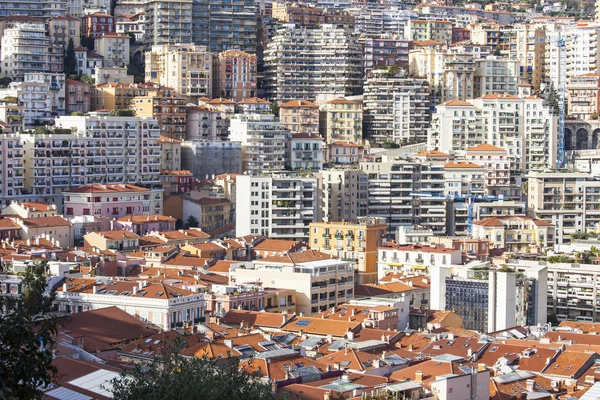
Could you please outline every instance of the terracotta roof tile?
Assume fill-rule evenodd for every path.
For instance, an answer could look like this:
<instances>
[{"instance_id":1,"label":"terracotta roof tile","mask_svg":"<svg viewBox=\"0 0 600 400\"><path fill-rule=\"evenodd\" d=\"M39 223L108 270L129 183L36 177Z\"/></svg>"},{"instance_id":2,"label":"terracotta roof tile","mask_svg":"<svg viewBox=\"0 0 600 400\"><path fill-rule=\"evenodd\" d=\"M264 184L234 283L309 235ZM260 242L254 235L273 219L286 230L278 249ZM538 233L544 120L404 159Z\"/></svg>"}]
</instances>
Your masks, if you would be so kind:
<instances>
[{"instance_id":1,"label":"terracotta roof tile","mask_svg":"<svg viewBox=\"0 0 600 400\"><path fill-rule=\"evenodd\" d=\"M69 226L73 225L70 222L59 216L51 216L49 217L45 217L29 218L23 219L23 224L29 227L34 228L48 227L63 226Z\"/></svg>"},{"instance_id":2,"label":"terracotta roof tile","mask_svg":"<svg viewBox=\"0 0 600 400\"><path fill-rule=\"evenodd\" d=\"M481 144L475 147L467 148L467 151L485 151L502 152L506 153L506 150L502 148L489 144Z\"/></svg>"},{"instance_id":3,"label":"terracotta roof tile","mask_svg":"<svg viewBox=\"0 0 600 400\"><path fill-rule=\"evenodd\" d=\"M444 164L444 168L468 169L483 169L484 167L480 165L467 161L459 161L455 162L454 161Z\"/></svg>"},{"instance_id":4,"label":"terracotta roof tile","mask_svg":"<svg viewBox=\"0 0 600 400\"><path fill-rule=\"evenodd\" d=\"M298 317L287 323L282 329L285 331L298 332L302 331L308 334L323 335L325 336L331 334L332 336L341 337L345 335L350 330L356 332L361 325L360 322L337 321L318 318L302 317Z\"/></svg>"},{"instance_id":5,"label":"terracotta roof tile","mask_svg":"<svg viewBox=\"0 0 600 400\"><path fill-rule=\"evenodd\" d=\"M293 100L284 103L280 105L280 108L295 108L299 107L312 108L316 108L320 107L318 105L306 100Z\"/></svg>"},{"instance_id":6,"label":"terracotta roof tile","mask_svg":"<svg viewBox=\"0 0 600 400\"><path fill-rule=\"evenodd\" d=\"M176 222L175 218L170 217L159 214L153 214L151 215L131 215L123 217L117 219L117 221L126 223L139 224L143 224L157 222Z\"/></svg>"},{"instance_id":7,"label":"terracotta roof tile","mask_svg":"<svg viewBox=\"0 0 600 400\"><path fill-rule=\"evenodd\" d=\"M239 310L230 310L222 319L223 323L230 324L241 325L242 323L249 324L250 326L274 328L279 328L294 317L291 315L274 313Z\"/></svg>"}]
</instances>

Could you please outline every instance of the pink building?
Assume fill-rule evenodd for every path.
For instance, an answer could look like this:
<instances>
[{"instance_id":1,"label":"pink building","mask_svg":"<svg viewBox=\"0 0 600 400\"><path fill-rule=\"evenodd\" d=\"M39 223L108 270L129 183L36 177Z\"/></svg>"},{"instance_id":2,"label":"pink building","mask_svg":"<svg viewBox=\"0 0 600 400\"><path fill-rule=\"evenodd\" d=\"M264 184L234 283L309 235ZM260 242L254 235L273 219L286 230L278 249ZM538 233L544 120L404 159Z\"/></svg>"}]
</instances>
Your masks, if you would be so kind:
<instances>
[{"instance_id":1,"label":"pink building","mask_svg":"<svg viewBox=\"0 0 600 400\"><path fill-rule=\"evenodd\" d=\"M174 218L158 214L151 215L130 215L120 218L113 222L114 226L112 229L121 229L136 233L138 235L145 235L154 232L162 232L175 230L176 219Z\"/></svg>"},{"instance_id":2,"label":"pink building","mask_svg":"<svg viewBox=\"0 0 600 400\"><path fill-rule=\"evenodd\" d=\"M79 216L92 215L96 217L106 217L112 219L116 219L127 216L149 214L150 212L154 194L153 190L133 185L126 184L102 185L96 184L72 189L64 192L64 212L66 216Z\"/></svg>"}]
</instances>

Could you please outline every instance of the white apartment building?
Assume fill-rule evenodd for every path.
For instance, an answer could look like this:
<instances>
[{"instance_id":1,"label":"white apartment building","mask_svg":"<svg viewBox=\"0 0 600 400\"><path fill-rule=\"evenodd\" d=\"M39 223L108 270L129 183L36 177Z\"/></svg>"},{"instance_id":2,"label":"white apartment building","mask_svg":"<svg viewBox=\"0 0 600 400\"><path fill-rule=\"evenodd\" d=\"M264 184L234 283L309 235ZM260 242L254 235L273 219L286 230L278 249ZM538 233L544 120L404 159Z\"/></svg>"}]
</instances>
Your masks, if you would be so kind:
<instances>
[{"instance_id":1,"label":"white apartment building","mask_svg":"<svg viewBox=\"0 0 600 400\"><path fill-rule=\"evenodd\" d=\"M519 167L514 156L508 156L506 150L498 147L487 144L483 144L474 147L468 148L466 152L466 160L484 167L483 184L484 192L486 196L498 196L506 199L511 198L520 198L521 186L521 179L520 175L510 173L513 171L518 171Z\"/></svg>"},{"instance_id":2,"label":"white apartment building","mask_svg":"<svg viewBox=\"0 0 600 400\"><path fill-rule=\"evenodd\" d=\"M150 0L145 2L144 9L146 21L145 30L145 41L147 45L154 46L168 44L176 44L191 43L192 39L192 0Z\"/></svg>"},{"instance_id":3,"label":"white apartment building","mask_svg":"<svg viewBox=\"0 0 600 400\"><path fill-rule=\"evenodd\" d=\"M176 41L172 44L154 45L145 55L145 79L173 89L176 94L195 100L201 97L210 97L212 93L212 84L213 62L211 53L207 51L206 46L199 46L181 41Z\"/></svg>"},{"instance_id":4,"label":"white apartment building","mask_svg":"<svg viewBox=\"0 0 600 400\"><path fill-rule=\"evenodd\" d=\"M365 82L363 104L365 128L365 135L380 143L388 141L396 143L420 143L427 141L426 130L429 124L430 90L426 79L410 78L399 73L395 74L389 70L373 70Z\"/></svg>"},{"instance_id":5,"label":"white apartment building","mask_svg":"<svg viewBox=\"0 0 600 400\"><path fill-rule=\"evenodd\" d=\"M4 205L8 205L14 200L20 200L25 193L24 184L24 158L23 147L19 135L15 134L0 134L0 149L2 156L0 163L0 204Z\"/></svg>"},{"instance_id":6,"label":"white apartment building","mask_svg":"<svg viewBox=\"0 0 600 400\"><path fill-rule=\"evenodd\" d=\"M360 91L362 70L362 49L356 34L349 29L329 24L324 24L311 30L291 24L284 24L267 44L264 54L265 72L264 86L266 98L279 103L300 99L315 101L318 96L328 100L355 94Z\"/></svg>"},{"instance_id":7,"label":"white apartment building","mask_svg":"<svg viewBox=\"0 0 600 400\"><path fill-rule=\"evenodd\" d=\"M436 107L428 135L428 148L448 153L462 153L469 148L484 144L489 144L506 150L509 157L515 157L519 171L542 169L555 165L557 144L557 117L552 115L550 108L544 105L542 99L535 97L522 99L510 95L489 94L477 99L466 101L453 100Z\"/></svg>"},{"instance_id":8,"label":"white apartment building","mask_svg":"<svg viewBox=\"0 0 600 400\"><path fill-rule=\"evenodd\" d=\"M0 98L11 97L16 97L23 107L24 124L28 126L45 123L52 123L56 115L64 115L66 110L65 105L65 75L61 73L35 72L29 72L24 74L23 81L10 83L8 88L0 89Z\"/></svg>"},{"instance_id":9,"label":"white apartment building","mask_svg":"<svg viewBox=\"0 0 600 400\"><path fill-rule=\"evenodd\" d=\"M48 18L61 16L65 16L67 11L67 0L46 1L42 2L38 0L0 0L0 17L4 17L14 15L25 15L33 17L39 17Z\"/></svg>"},{"instance_id":10,"label":"white apartment building","mask_svg":"<svg viewBox=\"0 0 600 400\"><path fill-rule=\"evenodd\" d=\"M275 239L299 240L307 241L309 237L309 223L320 220L319 195L316 178L297 175L281 175L273 174L269 176L238 176L236 180L236 199L248 199L236 204L236 235L241 236L252 234L263 235Z\"/></svg>"},{"instance_id":11,"label":"white apartment building","mask_svg":"<svg viewBox=\"0 0 600 400\"><path fill-rule=\"evenodd\" d=\"M68 313L75 313L115 306L144 321L157 326L164 330L168 330L182 326L187 322L193 323L198 322L203 318L206 307L204 294L195 292L193 288L182 285L173 286L161 283L142 281L114 281L109 278L93 279L69 278L57 291L55 302L59 310Z\"/></svg>"},{"instance_id":12,"label":"white apartment building","mask_svg":"<svg viewBox=\"0 0 600 400\"><path fill-rule=\"evenodd\" d=\"M94 112L86 116L64 116L56 119L56 128L43 134L29 133L21 135L25 150L30 156L25 161L25 186L30 193L57 205L62 211L62 199L60 195L64 190L88 184L110 184L125 183L151 185L160 185L160 146L158 142L160 129L155 119L148 117L112 117L106 112Z\"/></svg>"},{"instance_id":13,"label":"white apartment building","mask_svg":"<svg viewBox=\"0 0 600 400\"><path fill-rule=\"evenodd\" d=\"M462 263L462 252L451 248L424 246L409 244L403 244L399 245L385 246L378 248L378 261L377 265L378 275L378 280L390 273L403 273L407 275L426 275L430 267L437 266L443 266L448 267Z\"/></svg>"},{"instance_id":14,"label":"white apartment building","mask_svg":"<svg viewBox=\"0 0 600 400\"><path fill-rule=\"evenodd\" d=\"M490 269L488 264L483 264L479 267L461 266L455 266L451 268L444 266L433 266L429 268L431 279L431 308L438 310L452 310L462 317L465 329L474 330L484 333L507 329L517 326L545 324L547 320L545 291L547 286L548 269L544 266L540 267L505 271Z\"/></svg>"},{"instance_id":15,"label":"white apartment building","mask_svg":"<svg viewBox=\"0 0 600 400\"><path fill-rule=\"evenodd\" d=\"M570 234L580 231L585 231L589 228L594 228L600 221L600 181L593 179L591 174L580 172L549 172L533 171L528 174L528 212L529 216L541 219L556 226L556 244L570 243Z\"/></svg>"},{"instance_id":16,"label":"white apartment building","mask_svg":"<svg viewBox=\"0 0 600 400\"><path fill-rule=\"evenodd\" d=\"M14 81L23 81L25 73L30 72L44 72L49 71L49 66L48 49L50 44L49 39L46 35L46 29L44 24L40 22L28 22L12 21L4 30L1 41L0 61L1 65L0 70L3 76L9 77Z\"/></svg>"},{"instance_id":17,"label":"white apartment building","mask_svg":"<svg viewBox=\"0 0 600 400\"><path fill-rule=\"evenodd\" d=\"M400 226L415 226L419 225L426 229L432 229L435 234L445 234L446 224L446 199L444 195L444 161L404 160L389 160L384 156L382 162L361 162L359 168L368 175L368 201L367 216L388 218L388 232Z\"/></svg>"},{"instance_id":18,"label":"white apartment building","mask_svg":"<svg viewBox=\"0 0 600 400\"><path fill-rule=\"evenodd\" d=\"M547 25L546 32L546 38L544 76L548 85L552 85L557 89L562 83L560 80L560 49L557 45L557 39L560 33L561 37L565 39L566 53L566 85L573 77L592 72L596 72L596 68L600 65L600 54L598 51L598 38L600 35L600 23L579 23L568 25Z\"/></svg>"},{"instance_id":19,"label":"white apartment building","mask_svg":"<svg viewBox=\"0 0 600 400\"><path fill-rule=\"evenodd\" d=\"M315 134L305 133L298 133L290 136L289 143L287 161L287 166L292 169L297 170L313 170L317 171L323 168L324 155L323 138Z\"/></svg>"},{"instance_id":20,"label":"white apartment building","mask_svg":"<svg viewBox=\"0 0 600 400\"><path fill-rule=\"evenodd\" d=\"M303 252L290 253L284 256L275 256L254 261L252 265L247 265L243 268L232 267L230 273L230 283L235 284L243 284L249 282L263 282L264 286L296 290L296 313L313 314L344 304L353 298L354 286L354 269L351 263L332 258L326 254L310 250Z\"/></svg>"},{"instance_id":21,"label":"white apartment building","mask_svg":"<svg viewBox=\"0 0 600 400\"><path fill-rule=\"evenodd\" d=\"M275 116L270 114L237 114L231 118L229 132L230 132L229 139L233 141L241 142L242 148L242 167L244 172L253 175L276 171L281 171L285 169L286 161L286 155L290 134L288 130L283 128L281 123L276 121Z\"/></svg>"},{"instance_id":22,"label":"white apartment building","mask_svg":"<svg viewBox=\"0 0 600 400\"><path fill-rule=\"evenodd\" d=\"M568 320L573 321L600 322L600 278L598 268L595 264L561 263L552 264L541 261L534 261L510 259L505 262L510 267L518 271L543 268L547 269L547 284L539 288L541 293L535 292L536 297L546 295L544 299L547 303L547 314L556 316L559 321Z\"/></svg>"},{"instance_id":23,"label":"white apartment building","mask_svg":"<svg viewBox=\"0 0 600 400\"><path fill-rule=\"evenodd\" d=\"M97 53L103 57L103 67L126 67L129 62L130 36L124 34L114 33L105 33L98 37L93 40L95 44L94 48Z\"/></svg>"},{"instance_id":24,"label":"white apartment building","mask_svg":"<svg viewBox=\"0 0 600 400\"><path fill-rule=\"evenodd\" d=\"M517 95L517 85L520 79L519 61L512 59L504 59L499 56L488 56L484 59L475 60L474 85L474 97L476 98L489 94L506 93L512 95Z\"/></svg>"},{"instance_id":25,"label":"white apartment building","mask_svg":"<svg viewBox=\"0 0 600 400\"><path fill-rule=\"evenodd\" d=\"M320 206L322 215L323 222L329 222L354 221L359 217L363 217L367 215L368 200L368 189L367 174L361 170L355 169L326 169L314 174L318 181L318 187L322 197Z\"/></svg>"},{"instance_id":26,"label":"white apartment building","mask_svg":"<svg viewBox=\"0 0 600 400\"><path fill-rule=\"evenodd\" d=\"M101 11L105 13L110 12L110 0L69 0L67 6L67 13L69 17L80 18L86 15L96 12Z\"/></svg>"}]
</instances>

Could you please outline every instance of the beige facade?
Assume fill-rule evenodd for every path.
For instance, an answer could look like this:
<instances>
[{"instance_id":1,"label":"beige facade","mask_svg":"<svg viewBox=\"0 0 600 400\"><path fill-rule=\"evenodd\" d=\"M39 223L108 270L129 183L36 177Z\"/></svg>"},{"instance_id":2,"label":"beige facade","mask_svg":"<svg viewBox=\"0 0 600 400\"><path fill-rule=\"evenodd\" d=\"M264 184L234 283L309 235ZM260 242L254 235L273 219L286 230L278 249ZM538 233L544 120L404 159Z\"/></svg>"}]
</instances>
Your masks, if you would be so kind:
<instances>
[{"instance_id":1,"label":"beige facade","mask_svg":"<svg viewBox=\"0 0 600 400\"><path fill-rule=\"evenodd\" d=\"M73 39L74 47L80 46L81 22L80 18L66 17L56 17L48 20L48 32L51 45L57 45L62 46L66 51L70 39Z\"/></svg>"},{"instance_id":2,"label":"beige facade","mask_svg":"<svg viewBox=\"0 0 600 400\"><path fill-rule=\"evenodd\" d=\"M426 41L431 40L445 44L450 44L452 41L452 31L453 23L448 21L430 20L410 20L406 31L407 39L413 41Z\"/></svg>"},{"instance_id":3,"label":"beige facade","mask_svg":"<svg viewBox=\"0 0 600 400\"><path fill-rule=\"evenodd\" d=\"M319 106L307 100L293 100L280 105L279 114L279 118L284 128L289 130L293 134L299 133L318 134L319 128Z\"/></svg>"},{"instance_id":4,"label":"beige facade","mask_svg":"<svg viewBox=\"0 0 600 400\"><path fill-rule=\"evenodd\" d=\"M583 75L574 77L570 79L567 86L568 102L568 113L569 117L586 120L592 119L592 114L596 114L596 119L600 109L600 75L593 73L589 73Z\"/></svg>"},{"instance_id":5,"label":"beige facade","mask_svg":"<svg viewBox=\"0 0 600 400\"><path fill-rule=\"evenodd\" d=\"M153 116L157 121L161 130L161 136L179 140L184 140L186 137L187 124L186 99L182 97L174 96L170 89L165 88L159 92L152 92L145 96L141 96L133 98L131 108L135 110L137 116Z\"/></svg>"},{"instance_id":6,"label":"beige facade","mask_svg":"<svg viewBox=\"0 0 600 400\"><path fill-rule=\"evenodd\" d=\"M378 247L383 245L387 229L384 219L370 218L361 218L357 223L341 222L314 222L310 224L309 244L311 248L338 257L343 261L347 261L358 271L357 284L377 283L377 255Z\"/></svg>"},{"instance_id":7,"label":"beige facade","mask_svg":"<svg viewBox=\"0 0 600 400\"><path fill-rule=\"evenodd\" d=\"M539 246L543 248L552 248L555 240L555 226L545 221L523 216L505 216L503 217L490 217L477 221L473 222L473 237L479 239L485 239L489 240L491 246L498 249L505 249L509 251L526 251L531 246Z\"/></svg>"},{"instance_id":8,"label":"beige facade","mask_svg":"<svg viewBox=\"0 0 600 400\"><path fill-rule=\"evenodd\" d=\"M116 33L106 33L94 39L95 47L95 51L103 57L103 67L126 67L129 62L129 48L130 38L129 36Z\"/></svg>"},{"instance_id":9,"label":"beige facade","mask_svg":"<svg viewBox=\"0 0 600 400\"><path fill-rule=\"evenodd\" d=\"M174 89L177 95L184 96L194 100L204 96L210 96L212 92L212 56L205 46L198 46L191 44L175 44L167 45L152 46L151 50L146 52L145 59L146 64L145 73L146 82L154 82Z\"/></svg>"},{"instance_id":10,"label":"beige facade","mask_svg":"<svg viewBox=\"0 0 600 400\"><path fill-rule=\"evenodd\" d=\"M292 289L274 289L264 288L264 299L263 304L265 308L265 311L275 313L284 313L291 314L296 312L296 291Z\"/></svg>"},{"instance_id":11,"label":"beige facade","mask_svg":"<svg viewBox=\"0 0 600 400\"><path fill-rule=\"evenodd\" d=\"M73 226L70 222L59 216L49 216L43 217L27 218L23 219L19 218L13 218L14 222L21 226L21 238L24 240L40 238L46 239L53 242L57 246L63 248L69 248L74 246Z\"/></svg>"},{"instance_id":12,"label":"beige facade","mask_svg":"<svg viewBox=\"0 0 600 400\"><path fill-rule=\"evenodd\" d=\"M158 142L160 146L161 156L161 171L168 170L181 170L181 141L167 137L161 136Z\"/></svg>"},{"instance_id":13,"label":"beige facade","mask_svg":"<svg viewBox=\"0 0 600 400\"><path fill-rule=\"evenodd\" d=\"M213 59L213 97L222 97L231 99L237 102L247 98L255 97L257 92L257 60L256 55L236 50L227 50L215 55Z\"/></svg>"},{"instance_id":14,"label":"beige facade","mask_svg":"<svg viewBox=\"0 0 600 400\"><path fill-rule=\"evenodd\" d=\"M362 122L363 118L362 103L341 98L325 102L320 109L320 121L319 128L321 136L325 139L327 144L330 144L337 141L352 143L357 144L362 144Z\"/></svg>"}]
</instances>

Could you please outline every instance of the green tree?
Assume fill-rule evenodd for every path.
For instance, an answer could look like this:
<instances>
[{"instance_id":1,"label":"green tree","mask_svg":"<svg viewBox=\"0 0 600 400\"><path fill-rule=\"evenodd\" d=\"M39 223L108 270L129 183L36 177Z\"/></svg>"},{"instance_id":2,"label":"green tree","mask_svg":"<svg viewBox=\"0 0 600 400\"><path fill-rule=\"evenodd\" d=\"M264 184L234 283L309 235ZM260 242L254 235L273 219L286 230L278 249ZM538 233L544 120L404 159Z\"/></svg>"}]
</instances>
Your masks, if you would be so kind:
<instances>
[{"instance_id":1,"label":"green tree","mask_svg":"<svg viewBox=\"0 0 600 400\"><path fill-rule=\"evenodd\" d=\"M195 228L199 227L199 223L198 219L194 216L190 215L186 221L188 229L189 228Z\"/></svg>"},{"instance_id":2,"label":"green tree","mask_svg":"<svg viewBox=\"0 0 600 400\"><path fill-rule=\"evenodd\" d=\"M270 105L270 109L272 114L276 116L279 116L279 111L280 107L277 101L273 101Z\"/></svg>"},{"instance_id":3,"label":"green tree","mask_svg":"<svg viewBox=\"0 0 600 400\"><path fill-rule=\"evenodd\" d=\"M135 110L127 109L116 109L111 111L110 111L109 115L112 116L135 116Z\"/></svg>"},{"instance_id":4,"label":"green tree","mask_svg":"<svg viewBox=\"0 0 600 400\"><path fill-rule=\"evenodd\" d=\"M553 84L551 84L549 90L547 98L547 102L548 106L552 109L554 114L557 115L559 114L559 101L560 99L557 91Z\"/></svg>"},{"instance_id":5,"label":"green tree","mask_svg":"<svg viewBox=\"0 0 600 400\"><path fill-rule=\"evenodd\" d=\"M21 296L0 296L0 309L5 311L0 317L0 398L7 399L34 399L42 397L41 389L50 384L55 371L51 364L53 339L56 332L54 319L48 316L55 296L55 290L46 292L47 284L46 279L47 261L28 266L23 276Z\"/></svg>"},{"instance_id":6,"label":"green tree","mask_svg":"<svg viewBox=\"0 0 600 400\"><path fill-rule=\"evenodd\" d=\"M94 85L95 83L95 82L94 78L86 74L85 74L80 77L80 81L83 83L90 85Z\"/></svg>"},{"instance_id":7,"label":"green tree","mask_svg":"<svg viewBox=\"0 0 600 400\"><path fill-rule=\"evenodd\" d=\"M272 400L276 397L271 391L271 386L260 381L257 376L240 370L237 362L222 364L217 360L211 360L204 358L186 358L175 355L169 358L165 365L157 361L142 366L138 365L134 370L113 381L112 393L115 400L161 400L165 399L176 400L184 400L198 398L205 400Z\"/></svg>"},{"instance_id":8,"label":"green tree","mask_svg":"<svg viewBox=\"0 0 600 400\"><path fill-rule=\"evenodd\" d=\"M73 38L70 38L68 43L64 61L64 72L67 76L71 75L76 74L77 70L77 62L75 53L74 48L74 43Z\"/></svg>"}]
</instances>

